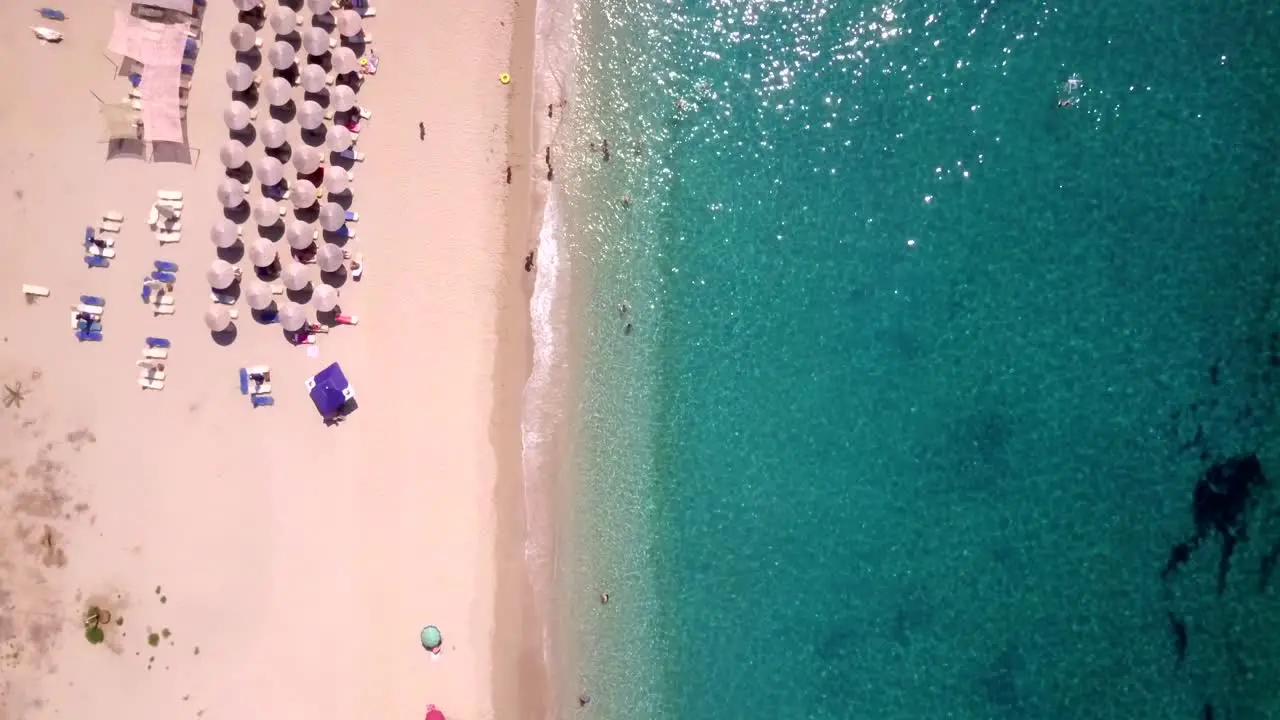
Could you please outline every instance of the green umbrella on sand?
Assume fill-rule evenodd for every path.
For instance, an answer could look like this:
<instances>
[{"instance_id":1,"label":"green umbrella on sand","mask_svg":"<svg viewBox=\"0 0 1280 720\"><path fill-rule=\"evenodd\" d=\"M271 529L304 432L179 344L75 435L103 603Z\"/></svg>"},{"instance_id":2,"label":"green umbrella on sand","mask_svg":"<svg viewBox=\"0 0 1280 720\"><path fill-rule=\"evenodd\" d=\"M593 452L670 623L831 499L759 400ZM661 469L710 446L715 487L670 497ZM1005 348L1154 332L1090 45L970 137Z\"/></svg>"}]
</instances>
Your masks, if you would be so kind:
<instances>
[{"instance_id":1,"label":"green umbrella on sand","mask_svg":"<svg viewBox=\"0 0 1280 720\"><path fill-rule=\"evenodd\" d=\"M442 643L442 637L440 631L434 626L425 626L421 632L421 641L424 648L434 653L439 653Z\"/></svg>"}]
</instances>

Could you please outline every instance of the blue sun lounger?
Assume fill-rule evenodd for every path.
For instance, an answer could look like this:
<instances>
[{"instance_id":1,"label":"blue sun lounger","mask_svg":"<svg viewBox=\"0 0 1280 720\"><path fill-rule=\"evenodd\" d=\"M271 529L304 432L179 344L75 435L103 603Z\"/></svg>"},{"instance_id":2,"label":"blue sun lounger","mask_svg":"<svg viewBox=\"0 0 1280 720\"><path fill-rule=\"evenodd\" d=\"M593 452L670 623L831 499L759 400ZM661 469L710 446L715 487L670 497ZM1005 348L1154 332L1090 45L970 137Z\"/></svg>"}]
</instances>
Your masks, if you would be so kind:
<instances>
[{"instance_id":1,"label":"blue sun lounger","mask_svg":"<svg viewBox=\"0 0 1280 720\"><path fill-rule=\"evenodd\" d=\"M77 332L101 332L103 327L100 321L95 321L77 320Z\"/></svg>"},{"instance_id":2,"label":"blue sun lounger","mask_svg":"<svg viewBox=\"0 0 1280 720\"><path fill-rule=\"evenodd\" d=\"M103 341L103 336L101 332L91 331L77 330L76 337L80 342L90 341L95 342Z\"/></svg>"},{"instance_id":3,"label":"blue sun lounger","mask_svg":"<svg viewBox=\"0 0 1280 720\"><path fill-rule=\"evenodd\" d=\"M169 261L156 260L154 264L157 271L168 272L177 272L179 268L177 264Z\"/></svg>"},{"instance_id":4,"label":"blue sun lounger","mask_svg":"<svg viewBox=\"0 0 1280 720\"><path fill-rule=\"evenodd\" d=\"M141 75L138 73L130 73L128 76L128 81L130 82L131 86L135 88L139 87L142 79Z\"/></svg>"},{"instance_id":5,"label":"blue sun lounger","mask_svg":"<svg viewBox=\"0 0 1280 720\"><path fill-rule=\"evenodd\" d=\"M168 339L156 337L148 337L144 340L148 348L168 348L172 345Z\"/></svg>"},{"instance_id":6,"label":"blue sun lounger","mask_svg":"<svg viewBox=\"0 0 1280 720\"><path fill-rule=\"evenodd\" d=\"M151 273L150 278L165 283L176 283L176 275L170 272L160 271L158 270Z\"/></svg>"},{"instance_id":7,"label":"blue sun lounger","mask_svg":"<svg viewBox=\"0 0 1280 720\"><path fill-rule=\"evenodd\" d=\"M95 243L96 238L93 226L86 226L84 233L84 245L87 247Z\"/></svg>"},{"instance_id":8,"label":"blue sun lounger","mask_svg":"<svg viewBox=\"0 0 1280 720\"><path fill-rule=\"evenodd\" d=\"M142 287L141 298L144 303L150 303L151 293L152 289L150 285L144 284Z\"/></svg>"},{"instance_id":9,"label":"blue sun lounger","mask_svg":"<svg viewBox=\"0 0 1280 720\"><path fill-rule=\"evenodd\" d=\"M239 372L240 390L242 395L247 395L249 390L249 380L247 370L244 368L240 368Z\"/></svg>"},{"instance_id":10,"label":"blue sun lounger","mask_svg":"<svg viewBox=\"0 0 1280 720\"><path fill-rule=\"evenodd\" d=\"M188 38L184 48L184 59L193 60L199 52L199 45L193 38Z\"/></svg>"},{"instance_id":11,"label":"blue sun lounger","mask_svg":"<svg viewBox=\"0 0 1280 720\"><path fill-rule=\"evenodd\" d=\"M43 19L58 21L62 21L66 20L66 16L64 12L56 9L46 7L42 7L37 11Z\"/></svg>"},{"instance_id":12,"label":"blue sun lounger","mask_svg":"<svg viewBox=\"0 0 1280 720\"><path fill-rule=\"evenodd\" d=\"M182 64L180 68L181 75L194 75L194 69L193 65L189 64Z\"/></svg>"},{"instance_id":13,"label":"blue sun lounger","mask_svg":"<svg viewBox=\"0 0 1280 720\"><path fill-rule=\"evenodd\" d=\"M254 408L265 406L270 406L274 405L274 398L269 395L256 395L251 397L251 403Z\"/></svg>"},{"instance_id":14,"label":"blue sun lounger","mask_svg":"<svg viewBox=\"0 0 1280 720\"><path fill-rule=\"evenodd\" d=\"M108 268L110 264L108 259L104 257L91 255L84 256L84 260L87 266L90 267Z\"/></svg>"},{"instance_id":15,"label":"blue sun lounger","mask_svg":"<svg viewBox=\"0 0 1280 720\"><path fill-rule=\"evenodd\" d=\"M80 301L82 304L99 306L105 306L106 302L105 299L97 296L80 295Z\"/></svg>"}]
</instances>

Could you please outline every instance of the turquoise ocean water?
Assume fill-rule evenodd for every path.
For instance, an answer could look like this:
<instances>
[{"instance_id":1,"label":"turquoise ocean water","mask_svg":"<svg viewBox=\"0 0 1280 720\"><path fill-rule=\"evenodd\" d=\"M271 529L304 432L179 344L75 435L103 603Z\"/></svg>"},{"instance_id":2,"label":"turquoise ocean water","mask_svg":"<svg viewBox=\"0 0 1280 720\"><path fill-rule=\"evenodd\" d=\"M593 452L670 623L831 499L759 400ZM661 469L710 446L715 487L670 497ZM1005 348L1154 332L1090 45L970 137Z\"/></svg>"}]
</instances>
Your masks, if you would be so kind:
<instances>
[{"instance_id":1,"label":"turquoise ocean water","mask_svg":"<svg viewBox=\"0 0 1280 720\"><path fill-rule=\"evenodd\" d=\"M1191 504L1195 483L1215 460L1254 451L1277 477L1272 376L1280 231L1280 10L1266 2L981 2L822 0L576 0L570 26L567 0L555 29L572 61L553 72L568 102L553 150L557 178L542 243L535 321L560 317L586 352L573 367L575 495L565 601L580 647L566 684L591 693L593 718L1206 718L1280 718L1280 601L1264 570L1280 536L1280 502L1261 490L1220 594L1216 585L1220 543L1208 541L1162 580L1172 547L1194 529ZM575 300L555 315L553 290Z\"/></svg>"}]
</instances>

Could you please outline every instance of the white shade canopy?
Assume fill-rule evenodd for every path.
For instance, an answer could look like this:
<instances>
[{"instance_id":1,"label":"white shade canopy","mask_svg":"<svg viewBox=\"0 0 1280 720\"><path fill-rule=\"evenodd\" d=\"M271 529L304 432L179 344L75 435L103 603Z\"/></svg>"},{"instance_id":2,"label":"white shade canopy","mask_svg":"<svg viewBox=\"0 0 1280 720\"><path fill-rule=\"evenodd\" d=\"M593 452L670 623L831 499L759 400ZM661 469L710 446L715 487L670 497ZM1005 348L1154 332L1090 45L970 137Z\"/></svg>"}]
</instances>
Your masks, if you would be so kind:
<instances>
[{"instance_id":1,"label":"white shade canopy","mask_svg":"<svg viewBox=\"0 0 1280 720\"><path fill-rule=\"evenodd\" d=\"M323 229L330 232L335 232L341 229L345 225L346 219L346 210L340 205L333 202L329 202L324 204L319 212L319 220Z\"/></svg>"},{"instance_id":2,"label":"white shade canopy","mask_svg":"<svg viewBox=\"0 0 1280 720\"><path fill-rule=\"evenodd\" d=\"M306 180L300 180L294 186L290 194L290 200L295 208L308 208L315 204L317 197L317 189L314 184Z\"/></svg>"},{"instance_id":3,"label":"white shade canopy","mask_svg":"<svg viewBox=\"0 0 1280 720\"><path fill-rule=\"evenodd\" d=\"M300 263L292 263L285 267L281 275L281 280L287 289L294 291L298 291L302 290L308 286L310 281L306 266Z\"/></svg>"},{"instance_id":4,"label":"white shade canopy","mask_svg":"<svg viewBox=\"0 0 1280 720\"><path fill-rule=\"evenodd\" d=\"M324 179L324 183L326 188L330 193L337 194L346 192L349 187L351 179L350 172L339 166L334 166L327 169Z\"/></svg>"},{"instance_id":5,"label":"white shade canopy","mask_svg":"<svg viewBox=\"0 0 1280 720\"><path fill-rule=\"evenodd\" d=\"M286 41L280 40L273 44L267 53L267 60L272 67L278 70L284 70L292 67L296 62L296 54L292 46Z\"/></svg>"},{"instance_id":6,"label":"white shade canopy","mask_svg":"<svg viewBox=\"0 0 1280 720\"><path fill-rule=\"evenodd\" d=\"M287 134L287 130L283 122L274 118L269 118L262 126L259 136L265 147L270 148L279 148L286 144L288 139Z\"/></svg>"},{"instance_id":7,"label":"white shade canopy","mask_svg":"<svg viewBox=\"0 0 1280 720\"><path fill-rule=\"evenodd\" d=\"M292 161L294 166L298 173L306 175L314 172L319 168L322 161L320 154L315 148L307 147L301 147L293 154Z\"/></svg>"},{"instance_id":8,"label":"white shade canopy","mask_svg":"<svg viewBox=\"0 0 1280 720\"><path fill-rule=\"evenodd\" d=\"M297 25L297 19L293 10L285 6L281 5L274 8L269 15L269 23L277 35L288 35L296 31Z\"/></svg>"},{"instance_id":9,"label":"white shade canopy","mask_svg":"<svg viewBox=\"0 0 1280 720\"><path fill-rule=\"evenodd\" d=\"M281 218L279 204L275 200L264 197L257 199L254 203L252 212L254 221L260 226L267 227L271 226L279 222Z\"/></svg>"},{"instance_id":10,"label":"white shade canopy","mask_svg":"<svg viewBox=\"0 0 1280 720\"><path fill-rule=\"evenodd\" d=\"M314 242L315 233L313 227L308 223L296 219L288 223L285 232L285 240L293 249L302 250L311 246Z\"/></svg>"},{"instance_id":11,"label":"white shade canopy","mask_svg":"<svg viewBox=\"0 0 1280 720\"><path fill-rule=\"evenodd\" d=\"M315 290L312 297L312 301L317 309L322 312L326 312L331 311L338 306L339 298L338 290L328 285L320 285Z\"/></svg>"},{"instance_id":12,"label":"white shade canopy","mask_svg":"<svg viewBox=\"0 0 1280 720\"><path fill-rule=\"evenodd\" d=\"M338 111L343 112L350 110L356 106L356 93L354 89L346 85L336 85L330 89L329 93L330 101L334 109Z\"/></svg>"},{"instance_id":13,"label":"white shade canopy","mask_svg":"<svg viewBox=\"0 0 1280 720\"><path fill-rule=\"evenodd\" d=\"M354 137L350 130L344 127L337 125L328 127L326 135L326 145L332 152L341 152L350 148L354 142Z\"/></svg>"},{"instance_id":14,"label":"white shade canopy","mask_svg":"<svg viewBox=\"0 0 1280 720\"><path fill-rule=\"evenodd\" d=\"M260 183L264 185L273 186L281 182L284 177L284 168L282 163L276 158L272 156L264 156L256 160L254 170L256 175Z\"/></svg>"},{"instance_id":15,"label":"white shade canopy","mask_svg":"<svg viewBox=\"0 0 1280 720\"><path fill-rule=\"evenodd\" d=\"M321 56L328 52L330 47L330 35L321 28L313 26L305 30L302 34L302 44L305 51L311 56Z\"/></svg>"},{"instance_id":16,"label":"white shade canopy","mask_svg":"<svg viewBox=\"0 0 1280 720\"><path fill-rule=\"evenodd\" d=\"M206 325L212 332L221 332L227 330L231 324L231 318L228 309L222 305L216 304L209 307L205 312L204 319Z\"/></svg>"},{"instance_id":17,"label":"white shade canopy","mask_svg":"<svg viewBox=\"0 0 1280 720\"><path fill-rule=\"evenodd\" d=\"M318 93L325 89L327 82L327 76L323 67L315 64L308 64L303 67L299 75L300 82L304 90L309 93Z\"/></svg>"},{"instance_id":18,"label":"white shade canopy","mask_svg":"<svg viewBox=\"0 0 1280 720\"><path fill-rule=\"evenodd\" d=\"M269 240L259 237L252 240L248 247L248 254L252 264L256 267L263 268L271 266L276 260L277 254L274 246Z\"/></svg>"},{"instance_id":19,"label":"white shade canopy","mask_svg":"<svg viewBox=\"0 0 1280 720\"><path fill-rule=\"evenodd\" d=\"M241 167L245 164L247 157L247 150L243 143L233 139L225 142L221 147L219 153L219 159L224 166L229 169L233 169Z\"/></svg>"},{"instance_id":20,"label":"white shade canopy","mask_svg":"<svg viewBox=\"0 0 1280 720\"><path fill-rule=\"evenodd\" d=\"M257 40L255 31L253 27L244 23L237 23L232 29L230 35L230 39L233 49L239 52L247 52L255 46Z\"/></svg>"},{"instance_id":21,"label":"white shade canopy","mask_svg":"<svg viewBox=\"0 0 1280 720\"><path fill-rule=\"evenodd\" d=\"M238 92L242 92L248 89L253 83L254 74L251 68L246 63L236 63L226 71L225 77L228 87L233 91Z\"/></svg>"},{"instance_id":22,"label":"white shade canopy","mask_svg":"<svg viewBox=\"0 0 1280 720\"><path fill-rule=\"evenodd\" d=\"M359 70L359 59L350 47L343 46L334 51L332 61L334 71L340 74L355 72Z\"/></svg>"},{"instance_id":23,"label":"white shade canopy","mask_svg":"<svg viewBox=\"0 0 1280 720\"><path fill-rule=\"evenodd\" d=\"M234 131L242 131L249 125L252 113L248 105L243 102L237 100L231 102L229 106L224 110L223 116L224 122L228 128Z\"/></svg>"},{"instance_id":24,"label":"white shade canopy","mask_svg":"<svg viewBox=\"0 0 1280 720\"><path fill-rule=\"evenodd\" d=\"M324 108L314 101L308 100L302 103L297 115L297 121L302 128L309 130L314 130L318 128L323 124L324 118Z\"/></svg>"},{"instance_id":25,"label":"white shade canopy","mask_svg":"<svg viewBox=\"0 0 1280 720\"><path fill-rule=\"evenodd\" d=\"M322 271L327 272L334 272L338 270L343 266L344 256L341 248L334 244L326 243L319 248L316 255L316 261Z\"/></svg>"},{"instance_id":26,"label":"white shade canopy","mask_svg":"<svg viewBox=\"0 0 1280 720\"><path fill-rule=\"evenodd\" d=\"M270 105L277 107L287 105L292 99L292 86L283 77L272 77L266 84L265 91L265 95Z\"/></svg>"},{"instance_id":27,"label":"white shade canopy","mask_svg":"<svg viewBox=\"0 0 1280 720\"><path fill-rule=\"evenodd\" d=\"M230 287L236 279L236 268L232 265L220 259L214 259L207 271L206 276L209 283L212 288L221 290Z\"/></svg>"},{"instance_id":28,"label":"white shade canopy","mask_svg":"<svg viewBox=\"0 0 1280 720\"><path fill-rule=\"evenodd\" d=\"M250 281L244 289L244 296L249 306L255 310L265 310L272 304L273 300L272 293L269 286L258 280L255 279Z\"/></svg>"},{"instance_id":29,"label":"white shade canopy","mask_svg":"<svg viewBox=\"0 0 1280 720\"><path fill-rule=\"evenodd\" d=\"M360 34L362 30L362 20L359 14L352 10L342 10L336 17L336 25L339 32L343 37L354 37Z\"/></svg>"},{"instance_id":30,"label":"white shade canopy","mask_svg":"<svg viewBox=\"0 0 1280 720\"><path fill-rule=\"evenodd\" d=\"M217 191L217 196L221 205L226 208L233 208L237 207L243 203L245 198L244 186L240 183L229 177L224 177L219 183Z\"/></svg>"},{"instance_id":31,"label":"white shade canopy","mask_svg":"<svg viewBox=\"0 0 1280 720\"><path fill-rule=\"evenodd\" d=\"M328 0L307 0L307 7L314 15L322 17L329 14L331 9L331 2Z\"/></svg>"},{"instance_id":32,"label":"white shade canopy","mask_svg":"<svg viewBox=\"0 0 1280 720\"><path fill-rule=\"evenodd\" d=\"M216 247L224 249L232 247L238 241L240 234L238 226L228 218L223 217L215 220L211 229L211 239Z\"/></svg>"},{"instance_id":33,"label":"white shade canopy","mask_svg":"<svg viewBox=\"0 0 1280 720\"><path fill-rule=\"evenodd\" d=\"M288 302L281 310L279 314L279 319L283 328L288 331L297 331L303 328L307 323L307 317L305 309L296 303Z\"/></svg>"},{"instance_id":34,"label":"white shade canopy","mask_svg":"<svg viewBox=\"0 0 1280 720\"><path fill-rule=\"evenodd\" d=\"M243 12L254 10L262 4L262 0L233 0L235 7L239 10Z\"/></svg>"}]
</instances>

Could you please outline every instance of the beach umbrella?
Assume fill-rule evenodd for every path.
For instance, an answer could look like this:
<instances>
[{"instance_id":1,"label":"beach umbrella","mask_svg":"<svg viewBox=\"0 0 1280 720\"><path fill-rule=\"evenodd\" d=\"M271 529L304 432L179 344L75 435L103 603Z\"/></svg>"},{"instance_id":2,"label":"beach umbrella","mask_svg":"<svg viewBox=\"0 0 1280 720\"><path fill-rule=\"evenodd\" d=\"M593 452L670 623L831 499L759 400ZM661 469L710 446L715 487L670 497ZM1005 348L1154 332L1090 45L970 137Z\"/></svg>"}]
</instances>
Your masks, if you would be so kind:
<instances>
[{"instance_id":1,"label":"beach umbrella","mask_svg":"<svg viewBox=\"0 0 1280 720\"><path fill-rule=\"evenodd\" d=\"M320 285L315 289L312 299L316 309L322 312L326 312L334 310L338 305L339 299L337 290L329 285Z\"/></svg>"},{"instance_id":2,"label":"beach umbrella","mask_svg":"<svg viewBox=\"0 0 1280 720\"><path fill-rule=\"evenodd\" d=\"M245 164L247 157L247 150L243 143L237 140L228 140L221 146L219 154L219 159L226 168L231 169L239 168Z\"/></svg>"},{"instance_id":3,"label":"beach umbrella","mask_svg":"<svg viewBox=\"0 0 1280 720\"><path fill-rule=\"evenodd\" d=\"M349 47L344 46L337 49L333 54L332 63L334 71L340 74L355 72L359 69L359 60L354 51Z\"/></svg>"},{"instance_id":4,"label":"beach umbrella","mask_svg":"<svg viewBox=\"0 0 1280 720\"><path fill-rule=\"evenodd\" d=\"M232 247L238 241L240 234L239 229L234 222L227 218L223 217L214 221L211 231L211 239L216 247L224 249Z\"/></svg>"},{"instance_id":5,"label":"beach umbrella","mask_svg":"<svg viewBox=\"0 0 1280 720\"><path fill-rule=\"evenodd\" d=\"M326 144L329 149L334 152L342 152L350 148L354 141L353 134L347 128L337 125L329 127L326 134Z\"/></svg>"},{"instance_id":6,"label":"beach umbrella","mask_svg":"<svg viewBox=\"0 0 1280 720\"><path fill-rule=\"evenodd\" d=\"M266 84L265 94L268 101L272 106L278 107L286 105L292 100L292 87L287 80L281 77L274 77Z\"/></svg>"},{"instance_id":7,"label":"beach umbrella","mask_svg":"<svg viewBox=\"0 0 1280 720\"><path fill-rule=\"evenodd\" d=\"M360 15L353 10L345 10L337 15L336 20L337 29L343 37L354 37L360 34L362 30L362 23Z\"/></svg>"},{"instance_id":8,"label":"beach umbrella","mask_svg":"<svg viewBox=\"0 0 1280 720\"><path fill-rule=\"evenodd\" d=\"M223 115L226 126L233 131L240 131L245 129L249 125L251 118L251 110L244 102L238 101L232 101L229 106L225 109Z\"/></svg>"},{"instance_id":9,"label":"beach umbrella","mask_svg":"<svg viewBox=\"0 0 1280 720\"><path fill-rule=\"evenodd\" d=\"M242 92L248 89L253 83L254 78L252 69L246 63L236 63L226 71L225 77L228 85L231 90L237 92Z\"/></svg>"},{"instance_id":10,"label":"beach umbrella","mask_svg":"<svg viewBox=\"0 0 1280 720\"><path fill-rule=\"evenodd\" d=\"M258 237L251 242L248 249L248 254L252 263L255 267L262 268L270 267L276 260L276 251L274 245L268 240L264 238Z\"/></svg>"},{"instance_id":11,"label":"beach umbrella","mask_svg":"<svg viewBox=\"0 0 1280 720\"><path fill-rule=\"evenodd\" d=\"M225 306L215 304L208 308L204 315L204 320L208 328L215 333L227 330L231 324L231 317L229 311Z\"/></svg>"},{"instance_id":12,"label":"beach umbrella","mask_svg":"<svg viewBox=\"0 0 1280 720\"><path fill-rule=\"evenodd\" d=\"M307 324L307 317L305 309L302 306L292 302L287 302L278 315L283 328L288 331L297 331Z\"/></svg>"},{"instance_id":13,"label":"beach umbrella","mask_svg":"<svg viewBox=\"0 0 1280 720\"><path fill-rule=\"evenodd\" d=\"M244 296L251 309L258 310L265 310L272 304L273 300L272 292L267 284L255 279L250 281L244 291Z\"/></svg>"},{"instance_id":14,"label":"beach umbrella","mask_svg":"<svg viewBox=\"0 0 1280 720\"><path fill-rule=\"evenodd\" d=\"M315 64L308 64L303 67L300 73L300 82L304 90L309 93L319 93L324 89L327 83L327 76L323 67Z\"/></svg>"},{"instance_id":15,"label":"beach umbrella","mask_svg":"<svg viewBox=\"0 0 1280 720\"><path fill-rule=\"evenodd\" d=\"M269 19L270 24L277 35L287 35L296 31L297 19L295 13L291 8L281 5L274 8L271 12Z\"/></svg>"},{"instance_id":16,"label":"beach umbrella","mask_svg":"<svg viewBox=\"0 0 1280 720\"><path fill-rule=\"evenodd\" d=\"M287 143L287 131L282 121L270 117L262 127L259 135L265 147L270 148L279 148Z\"/></svg>"},{"instance_id":17,"label":"beach umbrella","mask_svg":"<svg viewBox=\"0 0 1280 720\"><path fill-rule=\"evenodd\" d=\"M442 645L442 636L437 627L428 625L422 629L420 636L421 642L424 648L433 652L439 652Z\"/></svg>"},{"instance_id":18,"label":"beach umbrella","mask_svg":"<svg viewBox=\"0 0 1280 720\"><path fill-rule=\"evenodd\" d=\"M229 263L220 259L214 259L211 265L207 272L207 280L212 288L221 290L230 287L236 279L236 268Z\"/></svg>"},{"instance_id":19,"label":"beach umbrella","mask_svg":"<svg viewBox=\"0 0 1280 720\"><path fill-rule=\"evenodd\" d=\"M296 61L296 56L293 47L286 41L281 40L274 43L267 53L267 58L270 65L277 70L284 70L293 66Z\"/></svg>"},{"instance_id":20,"label":"beach umbrella","mask_svg":"<svg viewBox=\"0 0 1280 720\"><path fill-rule=\"evenodd\" d=\"M338 85L330 89L329 94L330 101L334 109L338 111L343 112L350 110L356 106L356 94L354 89L346 85Z\"/></svg>"},{"instance_id":21,"label":"beach umbrella","mask_svg":"<svg viewBox=\"0 0 1280 720\"><path fill-rule=\"evenodd\" d=\"M255 162L255 171L260 183L264 185L273 186L281 182L284 176L284 169L283 165L277 158L270 156L263 156Z\"/></svg>"},{"instance_id":22,"label":"beach umbrella","mask_svg":"<svg viewBox=\"0 0 1280 720\"><path fill-rule=\"evenodd\" d=\"M349 173L342 167L335 166L328 169L325 175L324 182L327 190L331 193L344 193L349 187L351 177Z\"/></svg>"},{"instance_id":23,"label":"beach umbrella","mask_svg":"<svg viewBox=\"0 0 1280 720\"><path fill-rule=\"evenodd\" d=\"M233 0L235 7L242 12L247 12L255 9L261 5L262 0Z\"/></svg>"},{"instance_id":24,"label":"beach umbrella","mask_svg":"<svg viewBox=\"0 0 1280 720\"><path fill-rule=\"evenodd\" d=\"M314 184L306 180L300 180L293 188L290 195L290 200L295 208L308 208L315 204L317 197L317 190Z\"/></svg>"},{"instance_id":25,"label":"beach umbrella","mask_svg":"<svg viewBox=\"0 0 1280 720\"><path fill-rule=\"evenodd\" d=\"M344 208L338 204L333 202L329 202L323 205L319 213L319 220L321 225L326 231L335 232L339 230L345 225L346 219L346 213Z\"/></svg>"},{"instance_id":26,"label":"beach umbrella","mask_svg":"<svg viewBox=\"0 0 1280 720\"><path fill-rule=\"evenodd\" d=\"M321 28L313 26L305 30L302 34L302 44L305 51L311 56L321 56L328 52L330 45L330 37L328 33Z\"/></svg>"},{"instance_id":27,"label":"beach umbrella","mask_svg":"<svg viewBox=\"0 0 1280 720\"><path fill-rule=\"evenodd\" d=\"M308 100L302 103L297 115L297 121L302 128L309 130L314 130L318 128L323 124L324 116L324 108L314 101Z\"/></svg>"},{"instance_id":28,"label":"beach umbrella","mask_svg":"<svg viewBox=\"0 0 1280 720\"><path fill-rule=\"evenodd\" d=\"M224 177L220 182L217 189L217 196L220 203L224 208L233 208L237 207L243 203L245 198L244 186L240 183L229 177Z\"/></svg>"},{"instance_id":29,"label":"beach umbrella","mask_svg":"<svg viewBox=\"0 0 1280 720\"><path fill-rule=\"evenodd\" d=\"M255 45L257 40L255 31L253 27L244 23L238 23L233 28L230 34L230 40L233 47L237 52L246 52L252 49Z\"/></svg>"},{"instance_id":30,"label":"beach umbrella","mask_svg":"<svg viewBox=\"0 0 1280 720\"><path fill-rule=\"evenodd\" d=\"M306 266L300 263L292 263L285 267L281 275L281 280L284 284L286 288L292 291L300 291L307 287L310 282Z\"/></svg>"},{"instance_id":31,"label":"beach umbrella","mask_svg":"<svg viewBox=\"0 0 1280 720\"><path fill-rule=\"evenodd\" d=\"M319 153L315 148L307 147L303 147L293 154L292 161L295 168L299 173L305 175L315 172L320 166L322 159Z\"/></svg>"},{"instance_id":32,"label":"beach umbrella","mask_svg":"<svg viewBox=\"0 0 1280 720\"><path fill-rule=\"evenodd\" d=\"M343 265L344 259L344 254L341 248L333 244L326 243L319 248L316 255L316 260L320 268L324 272L337 272Z\"/></svg>"},{"instance_id":33,"label":"beach umbrella","mask_svg":"<svg viewBox=\"0 0 1280 720\"><path fill-rule=\"evenodd\" d=\"M289 222L285 231L285 239L292 249L303 250L311 246L314 242L315 235L312 226L308 223L296 219Z\"/></svg>"},{"instance_id":34,"label":"beach umbrella","mask_svg":"<svg viewBox=\"0 0 1280 720\"><path fill-rule=\"evenodd\" d=\"M309 390L309 395L321 415L327 418L343 415L355 409L349 405L354 399L354 390L337 362L331 364L306 380L303 385Z\"/></svg>"},{"instance_id":35,"label":"beach umbrella","mask_svg":"<svg viewBox=\"0 0 1280 720\"><path fill-rule=\"evenodd\" d=\"M255 221L259 226L267 227L275 224L280 221L280 209L277 201L264 197L256 200L253 209L252 214Z\"/></svg>"},{"instance_id":36,"label":"beach umbrella","mask_svg":"<svg viewBox=\"0 0 1280 720\"><path fill-rule=\"evenodd\" d=\"M330 12L331 6L330 0L307 0L307 7L315 16L322 16L326 15Z\"/></svg>"}]
</instances>

